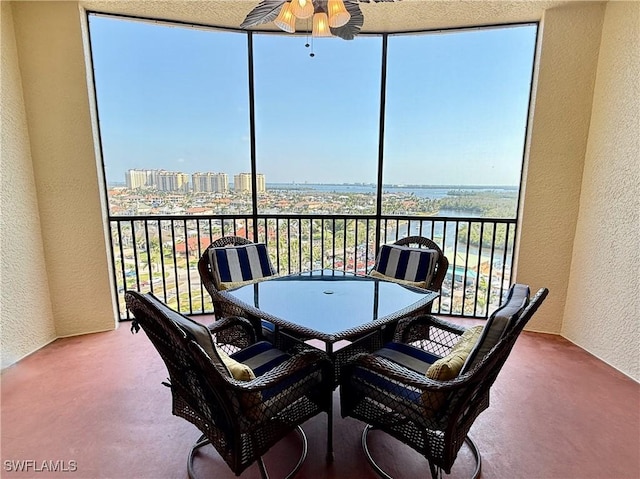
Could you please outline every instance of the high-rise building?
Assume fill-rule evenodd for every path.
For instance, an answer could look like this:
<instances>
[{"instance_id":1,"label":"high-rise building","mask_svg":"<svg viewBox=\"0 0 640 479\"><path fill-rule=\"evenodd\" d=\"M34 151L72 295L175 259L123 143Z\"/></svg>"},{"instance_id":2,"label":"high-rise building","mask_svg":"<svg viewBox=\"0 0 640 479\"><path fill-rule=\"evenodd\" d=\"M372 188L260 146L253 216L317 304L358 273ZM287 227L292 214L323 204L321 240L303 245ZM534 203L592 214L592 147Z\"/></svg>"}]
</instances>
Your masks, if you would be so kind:
<instances>
[{"instance_id":1,"label":"high-rise building","mask_svg":"<svg viewBox=\"0 0 640 479\"><path fill-rule=\"evenodd\" d=\"M251 192L251 173L241 173L234 176L234 192Z\"/></svg>"},{"instance_id":2,"label":"high-rise building","mask_svg":"<svg viewBox=\"0 0 640 479\"><path fill-rule=\"evenodd\" d=\"M215 193L227 193L229 189L228 175L225 173L217 173L213 175L212 182L212 191Z\"/></svg>"},{"instance_id":3,"label":"high-rise building","mask_svg":"<svg viewBox=\"0 0 640 479\"><path fill-rule=\"evenodd\" d=\"M266 190L266 185L265 176L262 174L256 174L257 190L258 193L264 193Z\"/></svg>"},{"instance_id":4,"label":"high-rise building","mask_svg":"<svg viewBox=\"0 0 640 479\"><path fill-rule=\"evenodd\" d=\"M251 192L251 173L241 173L234 176L234 191L239 192ZM256 188L258 193L266 192L266 183L265 178L263 174L256 174Z\"/></svg>"},{"instance_id":5,"label":"high-rise building","mask_svg":"<svg viewBox=\"0 0 640 479\"><path fill-rule=\"evenodd\" d=\"M147 185L150 186L157 188L159 180L158 178L160 173L165 170L151 169L153 170L143 170L146 172L147 176Z\"/></svg>"},{"instance_id":6,"label":"high-rise building","mask_svg":"<svg viewBox=\"0 0 640 479\"><path fill-rule=\"evenodd\" d=\"M140 169L131 169L126 172L125 177L126 184L127 188L131 189L142 188L146 187L153 186L150 181L149 171Z\"/></svg>"},{"instance_id":7,"label":"high-rise building","mask_svg":"<svg viewBox=\"0 0 640 479\"><path fill-rule=\"evenodd\" d=\"M185 173L160 170L157 174L157 182L156 186L159 191L172 192L178 191L183 192L188 192L189 188L189 175Z\"/></svg>"},{"instance_id":8,"label":"high-rise building","mask_svg":"<svg viewBox=\"0 0 640 479\"><path fill-rule=\"evenodd\" d=\"M127 187L132 189L139 188L158 188L160 181L160 176L164 173L168 173L163 170L151 169L131 169L126 172L125 177Z\"/></svg>"},{"instance_id":9,"label":"high-rise building","mask_svg":"<svg viewBox=\"0 0 640 479\"><path fill-rule=\"evenodd\" d=\"M189 175L185 173L179 172L180 173L176 173L177 179L177 190L183 192L189 192L190 188L190 179Z\"/></svg>"},{"instance_id":10,"label":"high-rise building","mask_svg":"<svg viewBox=\"0 0 640 479\"><path fill-rule=\"evenodd\" d=\"M208 173L193 173L192 176L192 188L194 192L205 192L210 191L210 178Z\"/></svg>"},{"instance_id":11,"label":"high-rise building","mask_svg":"<svg viewBox=\"0 0 640 479\"><path fill-rule=\"evenodd\" d=\"M195 192L227 193L229 189L229 181L227 173L204 172L197 172L190 175L185 173L154 169L131 169L126 172L125 177L127 187L131 189L142 188L153 188L165 192L187 192L191 189ZM250 173L241 173L234 176L234 191L239 192L251 192L252 177ZM266 192L265 178L263 174L256 174L257 193Z\"/></svg>"},{"instance_id":12,"label":"high-rise building","mask_svg":"<svg viewBox=\"0 0 640 479\"><path fill-rule=\"evenodd\" d=\"M194 192L202 192L225 193L228 191L228 175L225 173L217 173L207 172L205 173L194 173L192 176L192 186Z\"/></svg>"}]
</instances>

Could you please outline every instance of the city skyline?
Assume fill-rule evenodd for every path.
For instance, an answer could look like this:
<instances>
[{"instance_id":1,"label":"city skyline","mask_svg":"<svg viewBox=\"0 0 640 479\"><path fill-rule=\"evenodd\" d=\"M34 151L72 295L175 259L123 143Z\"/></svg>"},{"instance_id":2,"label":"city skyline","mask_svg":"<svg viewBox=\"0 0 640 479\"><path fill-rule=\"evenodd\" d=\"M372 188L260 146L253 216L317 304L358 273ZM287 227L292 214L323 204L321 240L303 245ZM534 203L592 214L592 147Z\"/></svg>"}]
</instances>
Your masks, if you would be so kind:
<instances>
[{"instance_id":1,"label":"city skyline","mask_svg":"<svg viewBox=\"0 0 640 479\"><path fill-rule=\"evenodd\" d=\"M517 189L520 185L496 184L491 185L469 184L465 185L455 184L424 184L402 183L383 183L383 187L415 188L442 189L452 188L473 189ZM228 173L224 172L208 171L200 171L188 172L173 170L172 171L159 168L129 168L124 175L124 181L114 181L108 182L108 187L118 187L125 186L132 188L128 175L131 172L162 172L174 174L184 174L193 177L195 175L223 175L228 177ZM266 175L257 172L257 176L264 178L258 182L268 185L324 185L329 186L333 185L352 186L376 186L376 183L356 182L350 182L320 183L311 181L297 182L293 181L287 182L266 182ZM248 172L242 172L237 175L233 175L234 178L239 175L252 175Z\"/></svg>"},{"instance_id":2,"label":"city skyline","mask_svg":"<svg viewBox=\"0 0 640 479\"><path fill-rule=\"evenodd\" d=\"M189 174L184 172L153 168L152 169L136 168L125 171L125 184L128 189L154 188L160 191L171 192L204 192L225 193L229 191L229 181L228 174L223 172L196 172ZM233 187L235 192L252 192L252 173L242 172L233 176ZM258 173L256 177L256 187L258 192L266 191L265 175Z\"/></svg>"}]
</instances>

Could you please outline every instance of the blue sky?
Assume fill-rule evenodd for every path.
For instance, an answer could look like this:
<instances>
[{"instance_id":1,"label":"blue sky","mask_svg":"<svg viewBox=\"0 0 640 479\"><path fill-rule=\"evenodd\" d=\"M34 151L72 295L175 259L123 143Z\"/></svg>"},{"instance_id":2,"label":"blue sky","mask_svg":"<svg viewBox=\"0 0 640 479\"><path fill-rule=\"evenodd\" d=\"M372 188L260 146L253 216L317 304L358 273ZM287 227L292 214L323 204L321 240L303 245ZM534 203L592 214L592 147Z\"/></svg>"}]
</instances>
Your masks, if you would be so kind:
<instances>
[{"instance_id":1,"label":"blue sky","mask_svg":"<svg viewBox=\"0 0 640 479\"><path fill-rule=\"evenodd\" d=\"M247 49L246 34L90 16L90 28L104 159L109 182L124 182L124 172L130 168L160 168L188 173L199 171L225 172L230 175L250 170L250 144ZM440 34L389 37L384 152L385 158L384 183L419 184L515 185L519 183L535 38L535 25L507 28ZM363 35L350 42L335 38L313 40L314 57L310 58L304 35L254 35L254 68L256 108L256 154L258 171L266 175L267 182L375 183L377 175L382 38Z\"/></svg>"}]
</instances>

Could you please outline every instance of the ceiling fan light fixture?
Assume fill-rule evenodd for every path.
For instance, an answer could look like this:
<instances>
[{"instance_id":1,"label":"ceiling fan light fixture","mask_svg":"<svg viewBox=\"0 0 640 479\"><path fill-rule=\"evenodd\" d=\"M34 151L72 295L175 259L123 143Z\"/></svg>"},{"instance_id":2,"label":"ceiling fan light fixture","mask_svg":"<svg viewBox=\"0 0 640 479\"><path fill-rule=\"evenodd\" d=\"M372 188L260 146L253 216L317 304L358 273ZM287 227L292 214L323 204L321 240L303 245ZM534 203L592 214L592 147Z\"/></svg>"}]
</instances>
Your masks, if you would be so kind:
<instances>
[{"instance_id":1,"label":"ceiling fan light fixture","mask_svg":"<svg viewBox=\"0 0 640 479\"><path fill-rule=\"evenodd\" d=\"M343 0L328 0L327 8L328 12L329 26L335 28L341 27L348 23L351 17L350 13L346 9Z\"/></svg>"},{"instance_id":2,"label":"ceiling fan light fixture","mask_svg":"<svg viewBox=\"0 0 640 479\"><path fill-rule=\"evenodd\" d=\"M291 0L291 11L297 18L302 19L306 19L311 17L314 13L314 6L312 0Z\"/></svg>"},{"instance_id":3,"label":"ceiling fan light fixture","mask_svg":"<svg viewBox=\"0 0 640 479\"><path fill-rule=\"evenodd\" d=\"M278 16L274 21L275 25L282 30L288 33L295 33L295 26L296 18L292 10L291 6L291 2L285 2L282 7Z\"/></svg>"},{"instance_id":4,"label":"ceiling fan light fixture","mask_svg":"<svg viewBox=\"0 0 640 479\"><path fill-rule=\"evenodd\" d=\"M352 40L360 33L364 23L364 17L359 5L363 3L395 2L401 0L253 0L245 3L258 3L248 14L240 25L240 29L252 29L260 25L273 22L281 29L290 33L295 33L298 19L306 19L303 31L308 34L312 22L311 37L322 37L335 36L345 40Z\"/></svg>"},{"instance_id":5,"label":"ceiling fan light fixture","mask_svg":"<svg viewBox=\"0 0 640 479\"><path fill-rule=\"evenodd\" d=\"M327 14L324 12L316 12L313 17L313 22L312 37L331 37L332 35L329 26Z\"/></svg>"}]
</instances>

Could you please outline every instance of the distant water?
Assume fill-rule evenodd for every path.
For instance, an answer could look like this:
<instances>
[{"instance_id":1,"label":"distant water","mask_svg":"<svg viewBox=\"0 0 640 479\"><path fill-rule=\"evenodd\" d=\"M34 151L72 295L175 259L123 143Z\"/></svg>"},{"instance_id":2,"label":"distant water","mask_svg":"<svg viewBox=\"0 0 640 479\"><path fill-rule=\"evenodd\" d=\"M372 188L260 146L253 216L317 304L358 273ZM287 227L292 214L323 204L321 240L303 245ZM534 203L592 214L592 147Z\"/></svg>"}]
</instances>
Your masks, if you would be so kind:
<instances>
[{"instance_id":1,"label":"distant water","mask_svg":"<svg viewBox=\"0 0 640 479\"><path fill-rule=\"evenodd\" d=\"M517 187L506 187L502 186L488 187L444 186L446 187L390 187L383 187L383 193L400 194L412 194L419 198L440 199L448 196L449 191L456 190L463 190L467 192L500 191L517 191ZM334 184L293 184L267 183L266 188L270 190L314 191L320 192L341 193L356 193L375 194L376 190L375 186L369 185Z\"/></svg>"}]
</instances>

